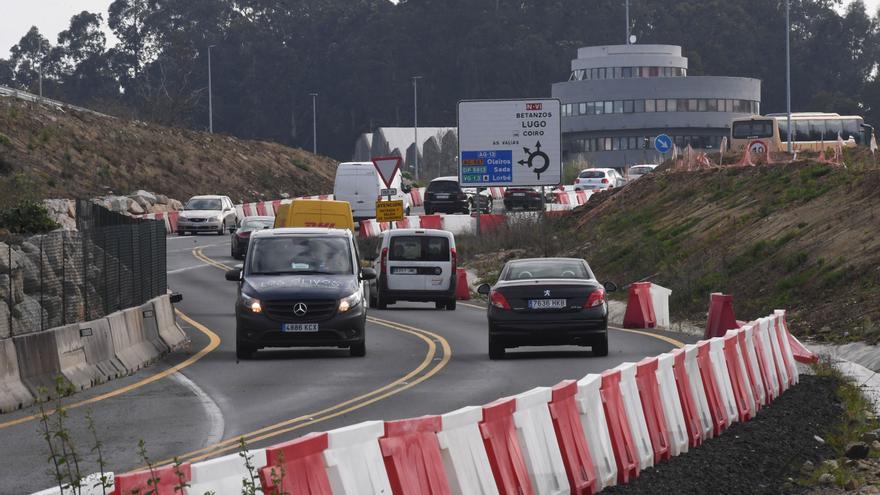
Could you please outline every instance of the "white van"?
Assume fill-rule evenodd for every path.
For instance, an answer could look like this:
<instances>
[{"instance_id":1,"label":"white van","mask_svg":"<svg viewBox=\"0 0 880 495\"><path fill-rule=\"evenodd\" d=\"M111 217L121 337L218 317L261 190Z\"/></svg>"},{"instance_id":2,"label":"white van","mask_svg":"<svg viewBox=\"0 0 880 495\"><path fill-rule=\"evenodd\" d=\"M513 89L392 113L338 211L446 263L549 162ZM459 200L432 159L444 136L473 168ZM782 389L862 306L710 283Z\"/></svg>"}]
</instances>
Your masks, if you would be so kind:
<instances>
[{"instance_id":1,"label":"white van","mask_svg":"<svg viewBox=\"0 0 880 495\"><path fill-rule=\"evenodd\" d=\"M363 219L370 219L376 217L375 202L379 199L387 199L387 196L380 196L381 191L385 189L385 185L374 166L372 162L345 162L339 164L336 173L334 188L334 196L336 201L345 201L350 203L353 217L356 222ZM410 208L409 196L401 189L401 175L398 171L393 180L391 186L395 193L391 195L391 200L403 200L405 214L409 216Z\"/></svg>"},{"instance_id":2,"label":"white van","mask_svg":"<svg viewBox=\"0 0 880 495\"><path fill-rule=\"evenodd\" d=\"M370 307L384 309L389 305L401 301L434 302L437 309L455 310L456 305L455 292L456 282L457 258L454 237L451 232L431 229L396 229L383 232L382 240L373 256L373 265L378 274L378 278L369 282L368 288Z\"/></svg>"}]
</instances>

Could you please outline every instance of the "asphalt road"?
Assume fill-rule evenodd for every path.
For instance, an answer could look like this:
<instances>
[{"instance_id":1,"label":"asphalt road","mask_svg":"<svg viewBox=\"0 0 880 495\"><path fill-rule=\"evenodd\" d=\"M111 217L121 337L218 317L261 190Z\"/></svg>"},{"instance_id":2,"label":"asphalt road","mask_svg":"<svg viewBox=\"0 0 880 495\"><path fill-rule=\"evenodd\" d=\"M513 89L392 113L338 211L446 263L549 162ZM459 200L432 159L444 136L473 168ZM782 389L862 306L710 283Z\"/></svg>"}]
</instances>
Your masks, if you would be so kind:
<instances>
[{"instance_id":1,"label":"asphalt road","mask_svg":"<svg viewBox=\"0 0 880 495\"><path fill-rule=\"evenodd\" d=\"M234 452L241 435L254 447L264 447L313 431L326 430L371 419L392 419L442 413L467 405L479 405L538 386L546 386L670 350L674 341L693 342L693 336L611 330L609 356L600 358L578 347L525 348L510 350L505 361L488 361L485 310L462 302L454 312L434 310L432 304L398 304L386 310L369 310L366 358L351 358L345 349L262 350L254 360L237 362L234 353L234 326L233 306L237 285L224 279L223 268L240 263L229 257L229 238L214 236L168 238L168 280L170 289L183 294L179 320L193 340L189 353L178 353L135 375L103 385L68 399L69 404L110 393L117 395L71 409L69 423L82 455L91 448L84 425L85 412L92 409L111 470L126 471L144 465L136 453L138 440L143 439L152 461L166 461L178 455L182 460L199 460ZM37 433L39 422L28 418L33 409L0 416L0 494L26 493L52 485L44 444ZM183 366L178 372L155 380L155 375L176 365ZM94 462L83 462L82 472L96 471Z\"/></svg>"}]
</instances>

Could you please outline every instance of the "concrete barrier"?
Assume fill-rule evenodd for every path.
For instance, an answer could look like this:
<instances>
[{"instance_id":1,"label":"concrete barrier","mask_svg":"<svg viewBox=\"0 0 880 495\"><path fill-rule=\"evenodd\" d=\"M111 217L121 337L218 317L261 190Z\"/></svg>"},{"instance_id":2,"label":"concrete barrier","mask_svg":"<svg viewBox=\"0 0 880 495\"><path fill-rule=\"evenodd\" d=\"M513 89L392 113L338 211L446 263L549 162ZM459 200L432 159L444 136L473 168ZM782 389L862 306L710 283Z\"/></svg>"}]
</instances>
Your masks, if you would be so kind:
<instances>
[{"instance_id":1,"label":"concrete barrier","mask_svg":"<svg viewBox=\"0 0 880 495\"><path fill-rule=\"evenodd\" d=\"M475 406L468 406L441 416L442 429L437 435L441 451L441 455L452 493L459 495L469 494L480 495L498 495L498 491L478 426L482 418L482 408Z\"/></svg>"},{"instance_id":2,"label":"concrete barrier","mask_svg":"<svg viewBox=\"0 0 880 495\"><path fill-rule=\"evenodd\" d=\"M188 338L176 321L173 306L170 300L170 295L166 294L153 299L152 304L158 329L158 333L162 340L171 350L175 350L188 342Z\"/></svg>"},{"instance_id":3,"label":"concrete barrier","mask_svg":"<svg viewBox=\"0 0 880 495\"><path fill-rule=\"evenodd\" d=\"M242 482L250 479L250 474L245 465L245 461L238 452L218 458L192 464L192 474L191 483L187 491L188 493L201 494L212 492L217 494L232 493L239 493L243 487ZM251 464L255 470L267 465L265 449L250 450Z\"/></svg>"},{"instance_id":4,"label":"concrete barrier","mask_svg":"<svg viewBox=\"0 0 880 495\"><path fill-rule=\"evenodd\" d=\"M80 324L72 324L51 330L55 335L56 345L61 372L77 390L83 390L90 387L100 379L100 374L97 369L87 363L85 348L80 337Z\"/></svg>"},{"instance_id":5,"label":"concrete barrier","mask_svg":"<svg viewBox=\"0 0 880 495\"><path fill-rule=\"evenodd\" d=\"M545 387L538 387L515 396L516 410L513 415L515 427L536 495L562 495L570 492L567 474L555 433L548 405L552 397L552 389Z\"/></svg>"},{"instance_id":6,"label":"concrete barrier","mask_svg":"<svg viewBox=\"0 0 880 495\"><path fill-rule=\"evenodd\" d=\"M10 412L30 404L34 401L34 397L21 380L18 362L16 355L16 347L11 339L4 339L0 341L0 412Z\"/></svg>"},{"instance_id":7,"label":"concrete barrier","mask_svg":"<svg viewBox=\"0 0 880 495\"><path fill-rule=\"evenodd\" d=\"M101 383L128 374L128 370L116 357L109 323L106 318L79 323L79 331L84 347L87 362L97 370L96 383Z\"/></svg>"},{"instance_id":8,"label":"concrete barrier","mask_svg":"<svg viewBox=\"0 0 880 495\"><path fill-rule=\"evenodd\" d=\"M159 329L156 312L153 306L152 302L147 302L139 307L129 309L124 311L127 321L136 313L140 316L144 336L148 342L156 348L160 355L170 351L170 347L163 341L159 333Z\"/></svg>"},{"instance_id":9,"label":"concrete barrier","mask_svg":"<svg viewBox=\"0 0 880 495\"><path fill-rule=\"evenodd\" d=\"M127 371L134 372L145 365L158 359L160 352L151 344L147 340L144 334L142 319L139 308L134 310L115 312L106 317L109 324L114 348L116 353L116 357L123 365Z\"/></svg>"},{"instance_id":10,"label":"concrete barrier","mask_svg":"<svg viewBox=\"0 0 880 495\"><path fill-rule=\"evenodd\" d=\"M45 331L13 337L21 381L29 390L34 397L54 398L56 394L56 378L62 376L57 347L56 333L52 331Z\"/></svg>"}]
</instances>

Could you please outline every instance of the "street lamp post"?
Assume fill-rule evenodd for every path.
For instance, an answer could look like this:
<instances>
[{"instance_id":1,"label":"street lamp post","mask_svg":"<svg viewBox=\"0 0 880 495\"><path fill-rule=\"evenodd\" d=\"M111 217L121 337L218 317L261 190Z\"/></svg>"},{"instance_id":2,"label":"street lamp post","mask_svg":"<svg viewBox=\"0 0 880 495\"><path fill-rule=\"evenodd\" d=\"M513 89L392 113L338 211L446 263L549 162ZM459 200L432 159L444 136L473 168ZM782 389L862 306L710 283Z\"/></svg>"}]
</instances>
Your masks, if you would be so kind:
<instances>
[{"instance_id":1,"label":"street lamp post","mask_svg":"<svg viewBox=\"0 0 880 495\"><path fill-rule=\"evenodd\" d=\"M413 83L414 113L414 172L416 181L419 181L419 170L418 155L419 151L418 140L418 114L417 107L418 103L417 92L417 84L419 79L422 79L422 76L412 76Z\"/></svg>"},{"instance_id":2,"label":"street lamp post","mask_svg":"<svg viewBox=\"0 0 880 495\"><path fill-rule=\"evenodd\" d=\"M212 78L211 55L211 50L215 45L208 45L208 82L209 104L209 133L213 134L213 118L212 83Z\"/></svg>"},{"instance_id":3,"label":"street lamp post","mask_svg":"<svg viewBox=\"0 0 880 495\"><path fill-rule=\"evenodd\" d=\"M629 0L626 0L625 3L626 26L626 44L631 44L630 30L629 9Z\"/></svg>"},{"instance_id":4,"label":"street lamp post","mask_svg":"<svg viewBox=\"0 0 880 495\"><path fill-rule=\"evenodd\" d=\"M790 45L790 33L791 29L790 22L790 0L786 0L786 41L785 45L786 49L786 99L787 121L787 152L791 154L793 150L792 135L791 108L791 76Z\"/></svg>"},{"instance_id":5,"label":"street lamp post","mask_svg":"<svg viewBox=\"0 0 880 495\"><path fill-rule=\"evenodd\" d=\"M317 144L316 121L316 98L319 94L314 92L309 94L312 98L313 108L313 154L317 154Z\"/></svg>"}]
</instances>

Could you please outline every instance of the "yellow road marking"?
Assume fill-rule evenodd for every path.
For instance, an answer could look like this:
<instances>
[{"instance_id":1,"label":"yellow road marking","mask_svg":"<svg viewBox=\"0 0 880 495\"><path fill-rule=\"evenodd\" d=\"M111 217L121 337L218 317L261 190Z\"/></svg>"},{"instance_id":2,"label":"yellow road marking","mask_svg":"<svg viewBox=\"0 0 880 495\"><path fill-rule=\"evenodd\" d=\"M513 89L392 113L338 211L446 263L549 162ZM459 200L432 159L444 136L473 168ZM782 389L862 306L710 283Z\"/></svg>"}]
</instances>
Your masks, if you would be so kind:
<instances>
[{"instance_id":1,"label":"yellow road marking","mask_svg":"<svg viewBox=\"0 0 880 495\"><path fill-rule=\"evenodd\" d=\"M180 311L175 309L177 315L209 338L209 343L195 354L179 364L138 381L100 395L64 406L68 410L77 408L121 395L167 377L195 363L219 346L221 340L217 334L189 317ZM0 424L1 429L24 423L39 418L40 414L35 414L8 421ZM49 410L46 414L52 414L55 410Z\"/></svg>"}]
</instances>

